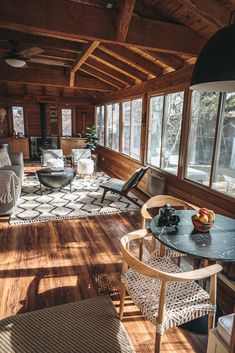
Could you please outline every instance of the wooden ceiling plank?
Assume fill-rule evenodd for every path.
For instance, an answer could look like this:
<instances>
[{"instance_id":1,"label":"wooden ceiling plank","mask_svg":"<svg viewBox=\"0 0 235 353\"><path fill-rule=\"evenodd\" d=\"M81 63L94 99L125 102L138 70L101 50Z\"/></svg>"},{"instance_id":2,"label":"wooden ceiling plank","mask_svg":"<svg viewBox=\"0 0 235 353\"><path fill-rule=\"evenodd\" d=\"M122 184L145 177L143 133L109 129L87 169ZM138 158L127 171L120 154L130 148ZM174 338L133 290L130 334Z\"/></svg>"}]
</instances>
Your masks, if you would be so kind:
<instances>
[{"instance_id":1,"label":"wooden ceiling plank","mask_svg":"<svg viewBox=\"0 0 235 353\"><path fill-rule=\"evenodd\" d=\"M147 75L133 67L128 65L112 56L99 49L96 49L93 54L96 58L96 59L101 61L101 62L107 66L111 67L115 70L119 71L135 80L136 84L147 79Z\"/></svg>"},{"instance_id":2,"label":"wooden ceiling plank","mask_svg":"<svg viewBox=\"0 0 235 353\"><path fill-rule=\"evenodd\" d=\"M70 87L74 87L75 75L76 72L87 59L99 45L100 43L99 41L95 41L88 45L88 46L77 62L73 67L70 72Z\"/></svg>"},{"instance_id":3,"label":"wooden ceiling plank","mask_svg":"<svg viewBox=\"0 0 235 353\"><path fill-rule=\"evenodd\" d=\"M188 8L193 12L201 17L202 17L212 24L219 28L226 26L229 24L230 14L229 10L222 5L219 1L215 0L206 1L204 0L179 0L180 3L184 6Z\"/></svg>"},{"instance_id":4,"label":"wooden ceiling plank","mask_svg":"<svg viewBox=\"0 0 235 353\"><path fill-rule=\"evenodd\" d=\"M163 74L163 70L158 66L150 61L142 57L136 53L122 46L116 46L108 44L107 44L100 46L101 51L102 50L107 50L121 60L125 62L129 62L133 64L133 66L144 72L148 74L152 74L154 76L159 76Z\"/></svg>"},{"instance_id":5,"label":"wooden ceiling plank","mask_svg":"<svg viewBox=\"0 0 235 353\"><path fill-rule=\"evenodd\" d=\"M0 24L1 28L13 29L43 36L47 36L74 41L82 39L94 41L110 42L116 43L116 29L114 25L116 23L117 13L114 9L102 9L84 5L65 0L43 0L39 1L21 0L21 6L16 6L15 0L1 0ZM197 55L205 43L205 39L186 26L133 16L129 28L125 42L118 42L125 46L135 46L147 49L175 53L183 53L193 55Z\"/></svg>"},{"instance_id":6,"label":"wooden ceiling plank","mask_svg":"<svg viewBox=\"0 0 235 353\"><path fill-rule=\"evenodd\" d=\"M135 1L137 0L121 0L121 2L119 12L117 18L117 41L119 41L124 42L126 38L131 20L135 5Z\"/></svg>"},{"instance_id":7,"label":"wooden ceiling plank","mask_svg":"<svg viewBox=\"0 0 235 353\"><path fill-rule=\"evenodd\" d=\"M19 69L9 68L4 65L0 63L0 69L1 73L0 78L0 82L5 82L22 83L29 84L35 86L41 85L42 86L60 87L69 88L69 77L66 75L61 75L61 70L54 70L24 69ZM75 84L74 88L79 89L102 91L107 92L115 90L113 86L96 79L83 77L77 75L75 79Z\"/></svg>"},{"instance_id":8,"label":"wooden ceiling plank","mask_svg":"<svg viewBox=\"0 0 235 353\"><path fill-rule=\"evenodd\" d=\"M79 71L82 71L94 77L111 85L119 89L126 87L119 82L111 78L103 73L100 72L89 66L85 64L83 64L79 69Z\"/></svg>"},{"instance_id":9,"label":"wooden ceiling plank","mask_svg":"<svg viewBox=\"0 0 235 353\"><path fill-rule=\"evenodd\" d=\"M136 82L128 76L125 75L105 65L99 61L93 56L90 56L88 60L86 61L86 65L93 67L97 70L117 80L123 84L127 87L132 85Z\"/></svg>"}]
</instances>

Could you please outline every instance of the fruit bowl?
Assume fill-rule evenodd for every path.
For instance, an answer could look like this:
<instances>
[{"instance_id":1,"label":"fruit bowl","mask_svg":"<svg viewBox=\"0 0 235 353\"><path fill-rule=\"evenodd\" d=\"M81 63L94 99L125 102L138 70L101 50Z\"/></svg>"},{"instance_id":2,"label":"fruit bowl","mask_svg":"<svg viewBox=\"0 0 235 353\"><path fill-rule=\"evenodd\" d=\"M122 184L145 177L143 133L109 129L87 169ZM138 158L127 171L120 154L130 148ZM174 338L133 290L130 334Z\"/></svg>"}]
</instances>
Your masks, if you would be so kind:
<instances>
[{"instance_id":1,"label":"fruit bowl","mask_svg":"<svg viewBox=\"0 0 235 353\"><path fill-rule=\"evenodd\" d=\"M213 225L214 224L215 216L214 212L205 208L201 208L198 212L200 212L192 216L192 220L194 227L195 230L199 232L209 232L209 231Z\"/></svg>"},{"instance_id":2,"label":"fruit bowl","mask_svg":"<svg viewBox=\"0 0 235 353\"><path fill-rule=\"evenodd\" d=\"M214 223L214 221L210 221L206 223L201 222L200 220L195 218L195 215L193 215L192 218L192 222L194 226L194 229L199 232L209 232L209 231L213 225Z\"/></svg>"}]
</instances>

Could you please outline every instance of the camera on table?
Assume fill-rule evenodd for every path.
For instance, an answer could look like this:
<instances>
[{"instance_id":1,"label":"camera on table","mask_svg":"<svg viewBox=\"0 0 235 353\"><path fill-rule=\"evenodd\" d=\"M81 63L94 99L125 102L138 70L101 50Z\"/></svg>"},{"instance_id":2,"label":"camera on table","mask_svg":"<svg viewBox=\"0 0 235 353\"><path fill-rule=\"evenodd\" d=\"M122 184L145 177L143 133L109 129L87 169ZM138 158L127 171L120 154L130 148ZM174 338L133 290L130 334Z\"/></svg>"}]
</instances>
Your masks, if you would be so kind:
<instances>
[{"instance_id":1,"label":"camera on table","mask_svg":"<svg viewBox=\"0 0 235 353\"><path fill-rule=\"evenodd\" d=\"M175 213L175 209L169 204L165 204L159 211L158 224L160 226L177 226L180 221L180 220L179 216Z\"/></svg>"}]
</instances>

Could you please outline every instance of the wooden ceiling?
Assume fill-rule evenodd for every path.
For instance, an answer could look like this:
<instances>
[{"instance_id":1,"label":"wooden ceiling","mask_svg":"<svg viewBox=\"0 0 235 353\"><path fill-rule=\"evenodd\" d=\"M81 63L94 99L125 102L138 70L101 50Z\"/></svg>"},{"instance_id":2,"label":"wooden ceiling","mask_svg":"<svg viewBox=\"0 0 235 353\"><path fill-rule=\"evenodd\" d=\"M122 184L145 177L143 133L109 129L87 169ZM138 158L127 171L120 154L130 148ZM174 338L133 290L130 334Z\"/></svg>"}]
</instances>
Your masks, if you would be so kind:
<instances>
[{"instance_id":1,"label":"wooden ceiling","mask_svg":"<svg viewBox=\"0 0 235 353\"><path fill-rule=\"evenodd\" d=\"M0 63L0 95L20 95L27 96L34 95L63 97L72 97L77 100L86 98L93 100L100 96L116 90L120 90L163 75L194 63L199 52L207 39L220 28L228 25L231 12L235 7L234 0L80 0L42 0L38 1L26 0L1 0L0 25L0 57L3 59L11 50L13 41L17 52L22 53L29 58L26 68L12 68L2 60Z\"/></svg>"}]
</instances>

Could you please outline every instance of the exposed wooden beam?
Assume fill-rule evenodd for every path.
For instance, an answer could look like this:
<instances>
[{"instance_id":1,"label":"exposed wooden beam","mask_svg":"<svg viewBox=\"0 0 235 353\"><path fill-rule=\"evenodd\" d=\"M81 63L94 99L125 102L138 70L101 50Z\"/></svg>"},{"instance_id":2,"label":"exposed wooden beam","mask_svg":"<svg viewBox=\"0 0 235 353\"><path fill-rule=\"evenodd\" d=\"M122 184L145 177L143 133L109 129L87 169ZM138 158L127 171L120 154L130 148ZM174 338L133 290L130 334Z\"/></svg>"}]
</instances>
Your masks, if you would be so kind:
<instances>
[{"instance_id":1,"label":"exposed wooden beam","mask_svg":"<svg viewBox=\"0 0 235 353\"><path fill-rule=\"evenodd\" d=\"M41 102L51 102L56 101L59 103L75 104L80 105L86 105L91 103L90 99L85 99L77 97L70 96L64 97L55 96L51 95L46 96L42 95L37 95L29 94L25 95L15 94L7 95L9 94L1 94L0 92L0 100L9 103L7 102L12 103L12 101L22 102L26 101Z\"/></svg>"},{"instance_id":2,"label":"exposed wooden beam","mask_svg":"<svg viewBox=\"0 0 235 353\"><path fill-rule=\"evenodd\" d=\"M158 60L162 62L166 65L176 70L177 70L183 67L184 65L184 61L181 59L171 54L164 53L153 51L155 52L151 52L144 50L140 50L144 53L146 53L146 55L149 55Z\"/></svg>"},{"instance_id":3,"label":"exposed wooden beam","mask_svg":"<svg viewBox=\"0 0 235 353\"><path fill-rule=\"evenodd\" d=\"M53 49L59 50L63 52L80 53L82 49L82 46L84 43L69 40L54 38L46 36L34 35L30 34L30 31L27 33L16 31L0 28L0 42L7 42L10 40L14 40L20 43L25 43L29 45L30 46L35 46L44 48Z\"/></svg>"},{"instance_id":4,"label":"exposed wooden beam","mask_svg":"<svg viewBox=\"0 0 235 353\"><path fill-rule=\"evenodd\" d=\"M114 43L116 42L116 30L115 26L117 15L115 10L98 8L65 0L43 0L39 1L21 0L20 5L16 5L15 0L1 0L0 27L22 31L43 36L47 36L76 41L81 39ZM126 39L126 41L121 44L127 46L133 46L166 52L197 55L205 42L203 38L192 30L182 25L168 23L157 20L144 19L137 16L133 16Z\"/></svg>"},{"instance_id":5,"label":"exposed wooden beam","mask_svg":"<svg viewBox=\"0 0 235 353\"><path fill-rule=\"evenodd\" d=\"M100 49L105 51L110 54L125 62L130 64L143 72L147 73L145 74L150 74L154 76L158 76L162 75L163 71L162 68L161 68L152 62L148 60L134 52L122 46L113 45L107 44L100 46Z\"/></svg>"},{"instance_id":6,"label":"exposed wooden beam","mask_svg":"<svg viewBox=\"0 0 235 353\"><path fill-rule=\"evenodd\" d=\"M208 22L214 25L218 28L224 27L225 26L229 24L230 15L230 11L225 8L219 1L215 0L206 1L204 0L179 0L180 3L201 17L205 18Z\"/></svg>"},{"instance_id":7,"label":"exposed wooden beam","mask_svg":"<svg viewBox=\"0 0 235 353\"><path fill-rule=\"evenodd\" d=\"M89 44L85 51L81 56L77 62L73 67L70 72L70 87L74 87L75 75L77 71L81 66L87 59L98 46L99 46L100 42L98 41L94 41L93 43Z\"/></svg>"},{"instance_id":8,"label":"exposed wooden beam","mask_svg":"<svg viewBox=\"0 0 235 353\"><path fill-rule=\"evenodd\" d=\"M117 88L118 89L125 88L125 85L124 85L117 80L95 69L95 68L85 64L83 64L82 67L79 68L79 70L84 72L111 85Z\"/></svg>"},{"instance_id":9,"label":"exposed wooden beam","mask_svg":"<svg viewBox=\"0 0 235 353\"><path fill-rule=\"evenodd\" d=\"M34 85L38 85L56 87L69 87L69 79L67 75L61 75L60 70L54 70L22 69L17 69L9 68L5 65L0 64L0 69L1 73L0 77L0 81L9 82L22 83ZM74 88L79 89L92 90L108 92L116 89L112 86L99 80L90 78L83 77L76 75Z\"/></svg>"},{"instance_id":10,"label":"exposed wooden beam","mask_svg":"<svg viewBox=\"0 0 235 353\"><path fill-rule=\"evenodd\" d=\"M121 0L120 8L119 11L117 19L117 41L119 41L124 42L126 38L131 20L136 0Z\"/></svg>"},{"instance_id":11,"label":"exposed wooden beam","mask_svg":"<svg viewBox=\"0 0 235 353\"><path fill-rule=\"evenodd\" d=\"M147 75L133 67L121 61L110 55L99 49L96 49L92 57L95 56L97 60L100 60L103 64L116 70L124 74L125 75L130 77L135 80L136 83L143 81L147 79Z\"/></svg>"},{"instance_id":12,"label":"exposed wooden beam","mask_svg":"<svg viewBox=\"0 0 235 353\"><path fill-rule=\"evenodd\" d=\"M105 65L99 61L93 56L94 57L88 57L90 58L86 61L86 65L88 65L103 73L104 73L112 78L113 78L124 84L125 86L129 86L134 84L135 82L133 79Z\"/></svg>"}]
</instances>

